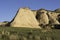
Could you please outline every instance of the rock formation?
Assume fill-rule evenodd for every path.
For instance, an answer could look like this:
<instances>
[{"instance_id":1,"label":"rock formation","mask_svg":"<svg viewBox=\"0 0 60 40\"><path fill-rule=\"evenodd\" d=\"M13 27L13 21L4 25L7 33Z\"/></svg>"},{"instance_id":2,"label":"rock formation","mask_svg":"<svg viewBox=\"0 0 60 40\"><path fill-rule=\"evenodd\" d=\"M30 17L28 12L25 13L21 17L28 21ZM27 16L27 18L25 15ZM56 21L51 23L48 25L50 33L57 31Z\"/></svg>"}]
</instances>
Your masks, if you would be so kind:
<instances>
[{"instance_id":1,"label":"rock formation","mask_svg":"<svg viewBox=\"0 0 60 40\"><path fill-rule=\"evenodd\" d=\"M47 25L49 29L49 26L51 27L55 25L59 25L60 25L60 13L54 12L56 11L51 11L43 9L39 9L41 10L37 10L36 17L36 18L38 21L40 26L43 27L47 27ZM52 26L50 26L50 25L51 25ZM55 26L55 27L56 27L57 26Z\"/></svg>"},{"instance_id":2,"label":"rock formation","mask_svg":"<svg viewBox=\"0 0 60 40\"><path fill-rule=\"evenodd\" d=\"M7 24L8 25L12 26L13 27L21 27L34 28L38 28L45 27L49 28L50 27L54 27L54 25L59 25L60 25L60 13L58 12L60 9L59 9L52 11L43 9L35 10L31 10L28 8L20 8L17 12L15 16L12 20L12 21ZM57 26L55 26L55 27L56 27Z\"/></svg>"},{"instance_id":3,"label":"rock formation","mask_svg":"<svg viewBox=\"0 0 60 40\"><path fill-rule=\"evenodd\" d=\"M37 10L32 10L32 11L36 18L37 12Z\"/></svg>"},{"instance_id":4,"label":"rock formation","mask_svg":"<svg viewBox=\"0 0 60 40\"><path fill-rule=\"evenodd\" d=\"M32 11L28 8L20 8L17 13L16 15L13 19L10 24L10 26L15 27L22 27L35 28L41 28L38 26L39 24L36 19Z\"/></svg>"},{"instance_id":5,"label":"rock formation","mask_svg":"<svg viewBox=\"0 0 60 40\"><path fill-rule=\"evenodd\" d=\"M58 9L54 10L56 13L60 13L60 8L56 8Z\"/></svg>"},{"instance_id":6,"label":"rock formation","mask_svg":"<svg viewBox=\"0 0 60 40\"><path fill-rule=\"evenodd\" d=\"M42 23L42 25L46 25L49 24L49 19L47 13L47 11L42 9L41 9L37 11L36 19L38 20L40 26Z\"/></svg>"},{"instance_id":7,"label":"rock formation","mask_svg":"<svg viewBox=\"0 0 60 40\"><path fill-rule=\"evenodd\" d=\"M7 21L3 21L5 22L0 22L0 26L2 27L6 27L4 26L10 22Z\"/></svg>"},{"instance_id":8,"label":"rock formation","mask_svg":"<svg viewBox=\"0 0 60 40\"><path fill-rule=\"evenodd\" d=\"M60 24L58 20L60 18L58 16L60 13L52 12L48 12L49 17L50 21L50 24Z\"/></svg>"}]
</instances>

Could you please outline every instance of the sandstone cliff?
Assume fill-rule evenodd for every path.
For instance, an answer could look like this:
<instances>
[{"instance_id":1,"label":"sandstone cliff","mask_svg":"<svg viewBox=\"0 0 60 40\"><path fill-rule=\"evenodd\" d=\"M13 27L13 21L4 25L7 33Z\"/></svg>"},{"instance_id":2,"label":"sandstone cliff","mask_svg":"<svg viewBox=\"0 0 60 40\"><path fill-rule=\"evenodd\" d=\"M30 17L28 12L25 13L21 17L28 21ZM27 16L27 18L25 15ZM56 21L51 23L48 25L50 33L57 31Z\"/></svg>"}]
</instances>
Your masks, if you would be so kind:
<instances>
[{"instance_id":1,"label":"sandstone cliff","mask_svg":"<svg viewBox=\"0 0 60 40\"><path fill-rule=\"evenodd\" d=\"M54 26L52 27L56 27L53 25L60 25L60 9L57 9L53 11L48 10L44 9L35 10L31 10L28 8L20 8L17 12L15 16L12 20L12 21L7 24L8 25L14 27L21 27L34 28L40 28L41 29L43 27L47 27L48 28Z\"/></svg>"},{"instance_id":2,"label":"sandstone cliff","mask_svg":"<svg viewBox=\"0 0 60 40\"><path fill-rule=\"evenodd\" d=\"M28 8L20 8L17 13L17 14L14 19L11 23L10 25L13 27L22 27L35 28L41 28L38 26L39 24L36 19L32 11Z\"/></svg>"}]
</instances>

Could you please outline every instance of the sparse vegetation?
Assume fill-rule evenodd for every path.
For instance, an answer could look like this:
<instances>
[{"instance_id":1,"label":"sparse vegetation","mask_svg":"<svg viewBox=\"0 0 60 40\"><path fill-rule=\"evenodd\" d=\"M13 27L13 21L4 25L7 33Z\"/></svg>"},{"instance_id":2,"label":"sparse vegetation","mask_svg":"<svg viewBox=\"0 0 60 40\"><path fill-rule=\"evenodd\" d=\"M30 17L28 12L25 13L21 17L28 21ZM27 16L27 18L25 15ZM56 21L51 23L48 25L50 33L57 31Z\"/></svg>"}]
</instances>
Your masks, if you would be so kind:
<instances>
[{"instance_id":1,"label":"sparse vegetation","mask_svg":"<svg viewBox=\"0 0 60 40\"><path fill-rule=\"evenodd\" d=\"M37 29L33 28L23 28L19 27L21 28L18 28L14 27L16 28L12 27L7 27L3 28L5 27L0 27L0 39L3 40L60 40L59 36L60 38L59 34L60 36L60 30L58 29L50 29L50 31L49 31L46 29L41 29L35 28ZM4 34L2 34L2 32L4 29ZM7 33L8 33L8 34L7 35Z\"/></svg>"}]
</instances>

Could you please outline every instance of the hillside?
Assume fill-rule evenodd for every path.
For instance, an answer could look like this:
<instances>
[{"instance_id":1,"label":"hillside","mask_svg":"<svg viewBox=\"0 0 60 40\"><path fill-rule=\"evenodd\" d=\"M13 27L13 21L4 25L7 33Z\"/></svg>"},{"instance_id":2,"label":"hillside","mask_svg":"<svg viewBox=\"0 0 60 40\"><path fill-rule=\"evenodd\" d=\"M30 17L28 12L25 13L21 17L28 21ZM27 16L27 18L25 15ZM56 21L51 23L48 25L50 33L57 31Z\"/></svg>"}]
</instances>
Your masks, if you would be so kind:
<instances>
[{"instance_id":1,"label":"hillside","mask_svg":"<svg viewBox=\"0 0 60 40\"><path fill-rule=\"evenodd\" d=\"M32 10L28 8L19 8L14 18L9 22L8 21L0 22L0 40L60 40L60 35L59 37L60 33L60 9L57 9L53 11L44 9L43 8L41 9L36 10Z\"/></svg>"},{"instance_id":2,"label":"hillside","mask_svg":"<svg viewBox=\"0 0 60 40\"><path fill-rule=\"evenodd\" d=\"M52 30L46 29L41 29L29 28L23 28L19 27L21 28L18 28L14 27L16 28L12 27L0 27L0 40L60 40L60 35L59 37L60 33L60 30L58 29L50 29Z\"/></svg>"},{"instance_id":3,"label":"hillside","mask_svg":"<svg viewBox=\"0 0 60 40\"><path fill-rule=\"evenodd\" d=\"M53 11L44 9L43 8L36 10L32 10L29 8L19 8L14 18L9 22L5 21L6 22L2 22L1 21L0 26L6 26L17 27L21 27L34 28L41 28L39 29L46 28L60 28L59 25L60 27L60 9L57 9Z\"/></svg>"}]
</instances>

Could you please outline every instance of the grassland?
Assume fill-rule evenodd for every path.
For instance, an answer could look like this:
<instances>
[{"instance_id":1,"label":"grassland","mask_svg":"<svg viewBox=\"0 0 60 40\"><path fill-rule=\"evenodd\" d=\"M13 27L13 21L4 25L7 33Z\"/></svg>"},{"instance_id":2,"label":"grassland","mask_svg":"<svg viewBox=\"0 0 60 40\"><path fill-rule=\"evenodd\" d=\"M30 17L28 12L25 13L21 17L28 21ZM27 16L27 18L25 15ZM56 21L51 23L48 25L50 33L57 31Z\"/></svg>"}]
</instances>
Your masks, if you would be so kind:
<instances>
[{"instance_id":1,"label":"grassland","mask_svg":"<svg viewBox=\"0 0 60 40\"><path fill-rule=\"evenodd\" d=\"M49 29L51 30L47 29L38 29L32 28L34 29L30 28L23 28L19 27L21 28L18 28L14 27L16 28L12 27L0 27L0 40L60 40L60 30L58 29Z\"/></svg>"}]
</instances>

